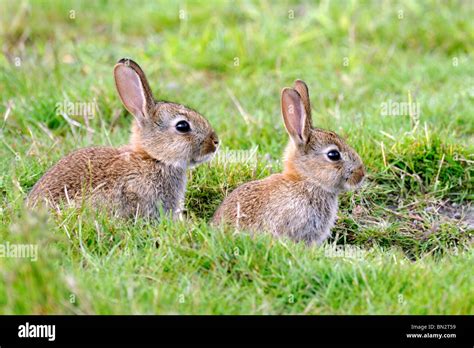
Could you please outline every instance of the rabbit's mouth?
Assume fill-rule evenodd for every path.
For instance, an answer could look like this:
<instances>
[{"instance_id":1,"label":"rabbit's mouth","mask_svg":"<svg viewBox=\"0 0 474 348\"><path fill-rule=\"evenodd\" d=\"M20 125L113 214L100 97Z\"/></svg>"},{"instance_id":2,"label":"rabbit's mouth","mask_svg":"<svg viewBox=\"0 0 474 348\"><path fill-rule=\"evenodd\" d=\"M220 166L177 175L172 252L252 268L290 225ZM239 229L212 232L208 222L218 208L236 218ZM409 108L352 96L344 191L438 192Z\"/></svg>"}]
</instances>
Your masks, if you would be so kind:
<instances>
[{"instance_id":1,"label":"rabbit's mouth","mask_svg":"<svg viewBox=\"0 0 474 348\"><path fill-rule=\"evenodd\" d=\"M218 150L220 145L217 137L214 132L210 134L212 135L208 137L204 142L201 147L201 150L199 154L190 160L190 166L198 165L198 164L209 161L216 154Z\"/></svg>"},{"instance_id":2,"label":"rabbit's mouth","mask_svg":"<svg viewBox=\"0 0 474 348\"><path fill-rule=\"evenodd\" d=\"M211 160L215 153L216 152L212 152L205 155L202 155L196 158L191 159L190 163L188 164L191 166L195 166L197 165L208 161Z\"/></svg>"},{"instance_id":3,"label":"rabbit's mouth","mask_svg":"<svg viewBox=\"0 0 474 348\"><path fill-rule=\"evenodd\" d=\"M363 166L359 166L357 169L353 170L350 171L349 176L345 177L342 184L342 189L345 191L353 190L357 189L363 185L366 175L365 170Z\"/></svg>"},{"instance_id":4,"label":"rabbit's mouth","mask_svg":"<svg viewBox=\"0 0 474 348\"><path fill-rule=\"evenodd\" d=\"M363 184L365 180L365 173L363 173L361 174L353 175L347 179L346 180L343 186L344 190L348 191L351 190L355 190L361 187Z\"/></svg>"},{"instance_id":5,"label":"rabbit's mouth","mask_svg":"<svg viewBox=\"0 0 474 348\"><path fill-rule=\"evenodd\" d=\"M343 186L343 190L346 191L356 190L360 188L364 183L365 180L363 179L362 178L359 182L355 183L353 183L349 180L345 182Z\"/></svg>"}]
</instances>

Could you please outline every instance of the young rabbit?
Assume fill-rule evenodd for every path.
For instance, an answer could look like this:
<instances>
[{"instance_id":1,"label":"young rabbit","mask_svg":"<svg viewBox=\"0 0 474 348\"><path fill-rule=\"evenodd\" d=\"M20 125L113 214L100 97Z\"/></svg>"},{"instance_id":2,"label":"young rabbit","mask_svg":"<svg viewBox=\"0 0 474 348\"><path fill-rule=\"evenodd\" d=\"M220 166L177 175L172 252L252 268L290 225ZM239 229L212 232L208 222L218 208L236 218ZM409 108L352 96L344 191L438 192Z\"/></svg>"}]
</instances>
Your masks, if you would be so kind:
<instances>
[{"instance_id":1,"label":"young rabbit","mask_svg":"<svg viewBox=\"0 0 474 348\"><path fill-rule=\"evenodd\" d=\"M223 202L216 212L213 218L214 223L226 222L244 230L255 231L266 231L276 235L286 235L297 241L321 244L328 236L335 221L338 205L337 197L340 192L359 186L365 175L364 167L359 155L336 134L332 132L312 127L309 95L307 85L302 81L296 80L294 88L284 88L281 94L281 108L284 123L291 140L287 147L284 162L284 172L266 178L244 184L233 191Z\"/></svg>"},{"instance_id":2,"label":"young rabbit","mask_svg":"<svg viewBox=\"0 0 474 348\"><path fill-rule=\"evenodd\" d=\"M130 144L118 148L106 147L92 147L78 150L63 158L42 177L33 188L28 197L28 204L34 206L42 201L53 207L61 201L71 202L86 199L95 206L105 206L116 215L127 218L136 216L158 218L161 210L172 215L179 213L182 208L186 185L186 168L210 160L217 150L219 142L216 134L207 120L197 112L182 105L169 102L155 101L144 73L136 62L122 58L114 67L115 83L120 97L125 107L134 117Z\"/></svg>"}]
</instances>

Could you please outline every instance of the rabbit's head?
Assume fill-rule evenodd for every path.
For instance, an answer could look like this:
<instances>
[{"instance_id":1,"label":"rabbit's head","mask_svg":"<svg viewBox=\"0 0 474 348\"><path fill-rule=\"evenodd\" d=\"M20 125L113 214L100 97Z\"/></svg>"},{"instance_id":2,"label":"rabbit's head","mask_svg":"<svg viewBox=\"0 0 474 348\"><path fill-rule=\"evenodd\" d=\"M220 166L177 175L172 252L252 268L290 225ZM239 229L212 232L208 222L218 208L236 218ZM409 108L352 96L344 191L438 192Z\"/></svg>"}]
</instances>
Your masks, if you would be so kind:
<instances>
[{"instance_id":1,"label":"rabbit's head","mask_svg":"<svg viewBox=\"0 0 474 348\"><path fill-rule=\"evenodd\" d=\"M207 120L197 112L183 105L162 101L155 101L146 77L139 65L130 59L121 59L115 66L114 71L115 83L120 97L126 109L134 116L135 120L132 129L132 144L136 150L142 151L151 157L166 164L181 167L192 166L209 160L218 149L219 141L216 134Z\"/></svg>"},{"instance_id":2,"label":"rabbit's head","mask_svg":"<svg viewBox=\"0 0 474 348\"><path fill-rule=\"evenodd\" d=\"M327 191L338 192L352 189L358 187L362 182L365 176L365 170L360 156L340 137L336 133L312 127L311 110L308 88L302 80L296 80L294 88L283 88L281 95L281 104L283 120L291 139L286 151L285 162L285 171L288 175L303 179L316 184Z\"/></svg>"}]
</instances>

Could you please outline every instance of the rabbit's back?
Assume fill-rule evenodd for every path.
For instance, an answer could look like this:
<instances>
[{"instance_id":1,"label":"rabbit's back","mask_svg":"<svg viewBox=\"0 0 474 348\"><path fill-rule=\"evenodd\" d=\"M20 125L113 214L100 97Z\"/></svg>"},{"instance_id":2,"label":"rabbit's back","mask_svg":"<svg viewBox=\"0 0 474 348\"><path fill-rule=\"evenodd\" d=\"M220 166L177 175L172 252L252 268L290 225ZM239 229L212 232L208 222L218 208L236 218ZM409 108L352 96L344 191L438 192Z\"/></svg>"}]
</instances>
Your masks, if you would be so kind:
<instances>
[{"instance_id":1,"label":"rabbit's back","mask_svg":"<svg viewBox=\"0 0 474 348\"><path fill-rule=\"evenodd\" d=\"M89 187L95 187L109 179L106 175L107 170L120 154L119 150L111 147L91 147L77 150L64 157L45 173L41 179L35 184L28 197L28 202L33 203L41 199L45 199L51 203L57 203L63 199L73 199Z\"/></svg>"},{"instance_id":2,"label":"rabbit's back","mask_svg":"<svg viewBox=\"0 0 474 348\"><path fill-rule=\"evenodd\" d=\"M39 201L45 201L50 205L55 205L61 201L74 202L78 199L88 198L96 205L103 205L117 213L121 216L128 217L136 215L141 216L151 216L158 215L159 206L168 211L178 209L184 196L185 176L185 170L178 168L170 168L144 154L134 152L127 146L122 148L100 147L92 147L78 150L63 158L44 175L33 188L28 198L29 204L35 204Z\"/></svg>"}]
</instances>

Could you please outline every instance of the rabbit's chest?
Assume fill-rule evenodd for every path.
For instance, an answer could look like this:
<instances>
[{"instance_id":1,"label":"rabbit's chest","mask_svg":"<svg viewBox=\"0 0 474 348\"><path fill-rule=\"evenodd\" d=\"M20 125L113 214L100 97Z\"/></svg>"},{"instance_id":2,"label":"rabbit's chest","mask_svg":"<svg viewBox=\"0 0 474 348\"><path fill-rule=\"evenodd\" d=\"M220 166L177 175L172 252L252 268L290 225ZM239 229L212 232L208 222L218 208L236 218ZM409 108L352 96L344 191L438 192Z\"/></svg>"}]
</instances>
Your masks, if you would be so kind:
<instances>
[{"instance_id":1,"label":"rabbit's chest","mask_svg":"<svg viewBox=\"0 0 474 348\"><path fill-rule=\"evenodd\" d=\"M309 200L308 204L304 210L304 216L301 216L301 222L299 230L296 231L301 239L310 242L315 242L319 244L329 236L331 228L333 227L337 213L337 199L332 199L325 202L317 202L317 204Z\"/></svg>"},{"instance_id":2,"label":"rabbit's chest","mask_svg":"<svg viewBox=\"0 0 474 348\"><path fill-rule=\"evenodd\" d=\"M303 240L309 242L315 242L319 244L329 236L330 230L334 224L337 212L337 197L325 197L302 195L292 196L292 198L284 208L280 207L274 215L272 219L276 224L275 231L279 231L289 235L298 240Z\"/></svg>"},{"instance_id":3,"label":"rabbit's chest","mask_svg":"<svg viewBox=\"0 0 474 348\"><path fill-rule=\"evenodd\" d=\"M157 218L161 212L175 214L180 210L183 203L186 183L186 175L184 170L175 170L171 168L157 166L154 168L147 168L147 170L138 170L129 174L122 180L117 181L116 186L113 191L113 199L119 208L120 215L131 216L139 216Z\"/></svg>"},{"instance_id":4,"label":"rabbit's chest","mask_svg":"<svg viewBox=\"0 0 474 348\"><path fill-rule=\"evenodd\" d=\"M184 189L186 177L183 173L169 173L157 172L159 173L143 176L138 180L132 183L133 191L139 193L143 199L149 204L153 206L161 205L166 210L173 210L184 197Z\"/></svg>"}]
</instances>

